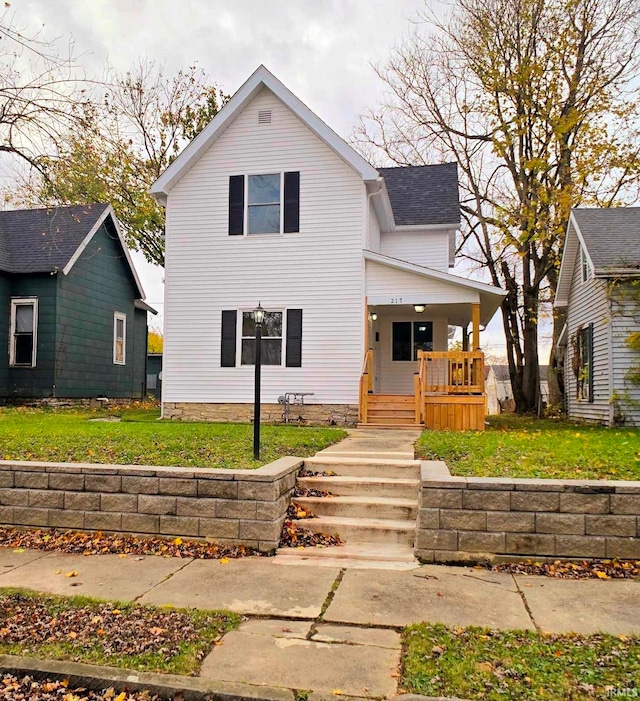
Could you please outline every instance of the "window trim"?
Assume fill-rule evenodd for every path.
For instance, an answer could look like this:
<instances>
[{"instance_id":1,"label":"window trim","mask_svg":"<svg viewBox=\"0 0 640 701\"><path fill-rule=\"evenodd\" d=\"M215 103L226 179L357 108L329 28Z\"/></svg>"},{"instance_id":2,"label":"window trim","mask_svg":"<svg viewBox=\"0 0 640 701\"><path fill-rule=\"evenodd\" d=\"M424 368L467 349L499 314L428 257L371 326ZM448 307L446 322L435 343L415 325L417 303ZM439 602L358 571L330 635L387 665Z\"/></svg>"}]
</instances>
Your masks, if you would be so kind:
<instances>
[{"instance_id":1,"label":"window trim","mask_svg":"<svg viewBox=\"0 0 640 701\"><path fill-rule=\"evenodd\" d=\"M237 367L255 368L255 364L246 364L242 362L242 340L256 337L243 337L242 330L243 313L253 313L253 308L245 308L237 308L238 311L236 324L237 332L236 349ZM276 365L271 364L267 365L261 362L261 367L286 367L286 351L287 329L286 325L287 311L284 307L273 308L265 309L265 311L272 312L277 312L282 314L281 355L281 363ZM263 339L268 338L263 335ZM279 337L269 337L274 339Z\"/></svg>"},{"instance_id":2,"label":"window trim","mask_svg":"<svg viewBox=\"0 0 640 701\"><path fill-rule=\"evenodd\" d=\"M393 355L393 325L396 323L411 323L411 350L413 355L415 343L415 334L414 330L415 328L414 324L424 323L431 324L431 330L432 338L431 343L433 349L434 325L433 319L427 319L423 321L414 319L392 319L390 329L390 359L392 363L400 363L417 362L417 359L411 358L408 360L394 360Z\"/></svg>"},{"instance_id":3,"label":"window trim","mask_svg":"<svg viewBox=\"0 0 640 701\"><path fill-rule=\"evenodd\" d=\"M127 314L115 310L113 320L113 364L122 366L126 365L126 350L127 342L126 344L127 330ZM119 320L123 320L123 345L122 360L118 360L116 355L117 353L117 323Z\"/></svg>"},{"instance_id":4,"label":"window trim","mask_svg":"<svg viewBox=\"0 0 640 701\"><path fill-rule=\"evenodd\" d=\"M576 379L576 400L579 402L594 403L593 371L594 357L593 359L594 328L591 323L580 328L577 333L577 338L576 351L578 354L578 376ZM585 369L589 371L586 374Z\"/></svg>"},{"instance_id":5,"label":"window trim","mask_svg":"<svg viewBox=\"0 0 640 701\"><path fill-rule=\"evenodd\" d=\"M35 368L37 365L37 339L38 317L38 297L11 297L10 318L9 351L9 366L17 368ZM14 340L16 332L16 320L17 314L15 309L19 306L33 306L33 323L32 332L33 336L32 357L31 365L21 364L15 362L16 349Z\"/></svg>"},{"instance_id":6,"label":"window trim","mask_svg":"<svg viewBox=\"0 0 640 701\"><path fill-rule=\"evenodd\" d=\"M284 236L284 175L285 171L276 169L270 172L260 171L244 173L244 206L243 229L243 237L248 238ZM279 230L279 232L269 233L257 233L253 234L249 233L249 180L251 176L260 176L263 175L280 175Z\"/></svg>"}]
</instances>

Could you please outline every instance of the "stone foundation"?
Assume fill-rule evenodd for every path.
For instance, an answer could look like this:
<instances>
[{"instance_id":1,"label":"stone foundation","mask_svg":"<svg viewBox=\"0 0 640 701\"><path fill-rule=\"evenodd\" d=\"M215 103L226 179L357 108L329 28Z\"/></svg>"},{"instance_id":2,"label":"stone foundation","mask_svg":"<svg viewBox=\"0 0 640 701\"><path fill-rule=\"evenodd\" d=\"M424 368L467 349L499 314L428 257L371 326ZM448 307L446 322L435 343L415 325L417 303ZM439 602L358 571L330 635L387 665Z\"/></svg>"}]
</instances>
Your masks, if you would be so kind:
<instances>
[{"instance_id":1,"label":"stone foundation","mask_svg":"<svg viewBox=\"0 0 640 701\"><path fill-rule=\"evenodd\" d=\"M253 404L167 402L163 402L163 418L182 420L219 422L246 423L253 421ZM291 405L289 415L290 423L295 424L350 426L355 426L358 419L358 405L330 404L305 404L303 405ZM261 421L268 423L282 423L284 406L279 404L261 404Z\"/></svg>"},{"instance_id":2,"label":"stone foundation","mask_svg":"<svg viewBox=\"0 0 640 701\"><path fill-rule=\"evenodd\" d=\"M0 524L16 526L40 527L153 535L208 538L224 544L241 544L265 552L272 552L278 545L281 531L302 459L286 456L256 470L243 470L13 461L0 461Z\"/></svg>"},{"instance_id":3,"label":"stone foundation","mask_svg":"<svg viewBox=\"0 0 640 701\"><path fill-rule=\"evenodd\" d=\"M472 562L536 558L599 558L640 559L640 482L458 477L451 476L445 462L427 461L422 463L420 505L416 535L415 555L425 562Z\"/></svg>"}]
</instances>

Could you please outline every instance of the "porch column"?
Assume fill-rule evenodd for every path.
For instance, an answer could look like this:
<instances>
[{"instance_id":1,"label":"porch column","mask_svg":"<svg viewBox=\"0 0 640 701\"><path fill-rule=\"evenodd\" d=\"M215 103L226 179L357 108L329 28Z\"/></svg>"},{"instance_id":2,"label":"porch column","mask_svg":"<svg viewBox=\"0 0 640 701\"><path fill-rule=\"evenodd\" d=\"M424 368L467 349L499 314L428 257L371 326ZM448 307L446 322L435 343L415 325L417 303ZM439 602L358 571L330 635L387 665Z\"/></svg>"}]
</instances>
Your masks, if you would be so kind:
<instances>
[{"instance_id":1,"label":"porch column","mask_svg":"<svg viewBox=\"0 0 640 701\"><path fill-rule=\"evenodd\" d=\"M480 350L480 304L472 304L472 349L475 351Z\"/></svg>"},{"instance_id":2,"label":"porch column","mask_svg":"<svg viewBox=\"0 0 640 701\"><path fill-rule=\"evenodd\" d=\"M466 327L462 327L462 350L466 352L467 351L469 350L469 340L468 327L464 326Z\"/></svg>"}]
</instances>

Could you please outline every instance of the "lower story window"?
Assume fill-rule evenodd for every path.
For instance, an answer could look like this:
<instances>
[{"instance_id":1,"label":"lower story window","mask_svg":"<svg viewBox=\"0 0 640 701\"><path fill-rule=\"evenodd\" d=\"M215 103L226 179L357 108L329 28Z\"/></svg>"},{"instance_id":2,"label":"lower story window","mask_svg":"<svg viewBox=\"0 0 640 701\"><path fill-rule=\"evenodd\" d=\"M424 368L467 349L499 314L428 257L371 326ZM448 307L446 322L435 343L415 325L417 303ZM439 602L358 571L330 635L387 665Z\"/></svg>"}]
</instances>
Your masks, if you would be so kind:
<instances>
[{"instance_id":1,"label":"lower story window","mask_svg":"<svg viewBox=\"0 0 640 701\"><path fill-rule=\"evenodd\" d=\"M432 322L416 321L418 322L392 322L392 361L408 361L417 360L418 350L427 351L433 351L433 326Z\"/></svg>"},{"instance_id":2,"label":"lower story window","mask_svg":"<svg viewBox=\"0 0 640 701\"><path fill-rule=\"evenodd\" d=\"M119 312L114 312L114 330L113 353L113 360L114 364L126 365L126 314Z\"/></svg>"},{"instance_id":3,"label":"lower story window","mask_svg":"<svg viewBox=\"0 0 640 701\"><path fill-rule=\"evenodd\" d=\"M576 342L574 351L576 355L574 363L577 370L576 374L577 380L577 399L589 401L593 401L593 325L578 328L576 334Z\"/></svg>"},{"instance_id":4,"label":"lower story window","mask_svg":"<svg viewBox=\"0 0 640 701\"><path fill-rule=\"evenodd\" d=\"M262 325L261 360L261 365L282 365L283 312L266 311ZM255 329L256 325L251 311L243 311L242 316L241 365L255 365L256 338Z\"/></svg>"},{"instance_id":5,"label":"lower story window","mask_svg":"<svg viewBox=\"0 0 640 701\"><path fill-rule=\"evenodd\" d=\"M11 299L11 320L10 365L20 367L36 367L37 304L37 298Z\"/></svg>"}]
</instances>

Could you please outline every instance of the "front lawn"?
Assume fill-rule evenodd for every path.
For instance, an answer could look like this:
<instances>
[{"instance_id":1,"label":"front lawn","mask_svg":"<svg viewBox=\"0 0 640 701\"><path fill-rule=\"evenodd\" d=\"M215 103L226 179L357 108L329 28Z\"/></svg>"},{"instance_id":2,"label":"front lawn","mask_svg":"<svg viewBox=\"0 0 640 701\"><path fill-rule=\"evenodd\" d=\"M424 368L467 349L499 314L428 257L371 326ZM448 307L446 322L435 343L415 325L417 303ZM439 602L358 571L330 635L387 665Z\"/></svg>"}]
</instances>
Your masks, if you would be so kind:
<instances>
[{"instance_id":1,"label":"front lawn","mask_svg":"<svg viewBox=\"0 0 640 701\"><path fill-rule=\"evenodd\" d=\"M347 436L342 429L300 426L266 425L262 427L261 461L254 461L252 451L253 426L249 424L235 424L159 421L157 411L139 409L134 412L124 412L121 422L96 422L88 419L106 418L108 414L92 411L4 408L0 410L0 459L179 466L244 469L253 469L286 455L307 457Z\"/></svg>"},{"instance_id":2,"label":"front lawn","mask_svg":"<svg viewBox=\"0 0 640 701\"><path fill-rule=\"evenodd\" d=\"M238 626L240 618L233 613L222 611L200 611L147 606L130 603L105 602L83 597L62 597L9 589L0 589L0 654L22 655L46 659L67 660L146 671L192 675L197 674L201 662L217 640L228 631Z\"/></svg>"},{"instance_id":3,"label":"front lawn","mask_svg":"<svg viewBox=\"0 0 640 701\"><path fill-rule=\"evenodd\" d=\"M640 480L640 430L628 428L609 428L551 420L538 420L526 417L510 416L490 417L488 428L483 432L462 432L424 431L416 446L416 453L421 459L445 461L453 475L527 478Z\"/></svg>"},{"instance_id":4,"label":"front lawn","mask_svg":"<svg viewBox=\"0 0 640 701\"><path fill-rule=\"evenodd\" d=\"M406 692L434 696L451 696L488 701L525 699L530 701L600 698L609 698L639 690L640 668L640 639L636 636L539 634L531 631L498 631L479 628L451 629L444 626L423 623L406 628L404 639L403 670L401 686Z\"/></svg>"}]
</instances>

